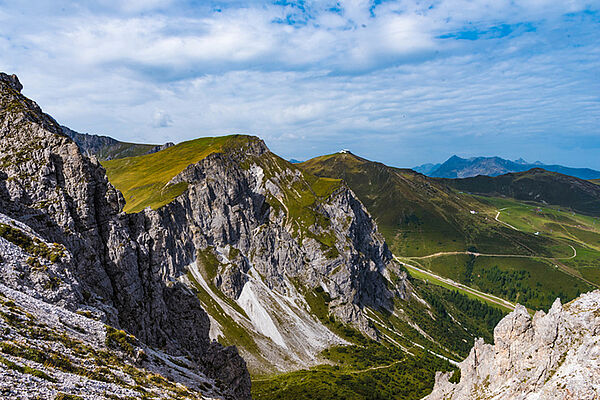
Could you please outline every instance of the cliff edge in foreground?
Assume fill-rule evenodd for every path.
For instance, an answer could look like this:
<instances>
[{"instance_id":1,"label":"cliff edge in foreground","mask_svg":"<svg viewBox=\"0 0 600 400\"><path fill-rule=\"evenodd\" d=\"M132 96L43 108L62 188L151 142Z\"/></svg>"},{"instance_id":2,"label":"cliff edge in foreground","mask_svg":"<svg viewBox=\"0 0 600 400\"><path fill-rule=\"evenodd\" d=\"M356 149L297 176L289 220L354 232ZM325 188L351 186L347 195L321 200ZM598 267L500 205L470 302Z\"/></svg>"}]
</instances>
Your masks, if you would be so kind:
<instances>
[{"instance_id":1,"label":"cliff edge in foreground","mask_svg":"<svg viewBox=\"0 0 600 400\"><path fill-rule=\"evenodd\" d=\"M449 382L450 374L438 372L433 392L423 400L452 399L537 399L600 399L600 291L597 290L583 295L563 306L558 298L547 314L540 310L531 318L524 306L519 306L496 326L494 333L494 345L486 344L480 339L476 342L469 355L460 365L461 378L457 384Z\"/></svg>"}]
</instances>

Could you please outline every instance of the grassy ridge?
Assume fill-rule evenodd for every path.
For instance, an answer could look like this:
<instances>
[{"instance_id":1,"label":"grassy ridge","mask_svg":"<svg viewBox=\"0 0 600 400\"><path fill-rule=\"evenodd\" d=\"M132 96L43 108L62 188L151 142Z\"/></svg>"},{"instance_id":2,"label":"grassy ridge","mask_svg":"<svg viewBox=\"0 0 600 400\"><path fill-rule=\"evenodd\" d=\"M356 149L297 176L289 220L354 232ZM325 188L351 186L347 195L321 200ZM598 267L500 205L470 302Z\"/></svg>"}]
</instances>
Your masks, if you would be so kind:
<instances>
[{"instance_id":1,"label":"grassy ridge","mask_svg":"<svg viewBox=\"0 0 600 400\"><path fill-rule=\"evenodd\" d=\"M189 165L196 163L213 153L221 152L228 146L240 146L252 139L248 136L232 135L230 136L201 138L181 143L156 153L107 161L102 162L110 182L123 193L126 203L124 211L129 212L137 212L147 207L156 209L168 203L181 194L186 190L188 184L182 183L167 185L170 180L182 171Z\"/></svg>"},{"instance_id":2,"label":"grassy ridge","mask_svg":"<svg viewBox=\"0 0 600 400\"><path fill-rule=\"evenodd\" d=\"M509 254L542 255L551 255L548 249L557 244L546 238L535 238L530 235L514 231L490 218L494 210L493 206L482 202L470 195L459 193L441 184L437 181L410 170L389 167L383 164L366 160L351 154L347 153L321 156L297 165L317 176L343 179L363 203L377 222L379 228L393 252L403 256L421 256L439 252L464 251L473 247L486 252L505 252Z\"/></svg>"},{"instance_id":3,"label":"grassy ridge","mask_svg":"<svg viewBox=\"0 0 600 400\"><path fill-rule=\"evenodd\" d=\"M413 171L393 168L346 153L318 157L299 164L304 169L319 176L343 178L373 216L392 251L412 263L480 290L489 292L512 301L519 301L533 309L549 307L557 295L565 301L571 300L581 292L592 289L594 284L600 284L600 219L538 204L527 204L504 198L476 196L458 191L445 185L446 180L431 179ZM440 255L425 259L420 257L442 253L466 251L506 256L517 255L522 257L473 257L466 254ZM557 176L561 179L556 185L563 185L563 175L543 172L538 174L523 174L522 182L538 176L548 185L548 180ZM578 256L571 259L574 250L569 246L574 246ZM495 219L500 209L499 222Z\"/></svg>"}]
</instances>

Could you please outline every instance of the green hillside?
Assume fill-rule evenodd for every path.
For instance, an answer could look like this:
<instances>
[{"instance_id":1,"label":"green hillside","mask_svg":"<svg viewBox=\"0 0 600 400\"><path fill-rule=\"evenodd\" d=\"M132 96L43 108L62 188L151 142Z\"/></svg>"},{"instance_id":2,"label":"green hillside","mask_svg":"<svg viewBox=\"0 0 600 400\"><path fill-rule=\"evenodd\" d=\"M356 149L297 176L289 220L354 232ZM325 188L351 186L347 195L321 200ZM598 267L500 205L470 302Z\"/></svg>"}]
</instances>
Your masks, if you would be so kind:
<instances>
[{"instance_id":1,"label":"green hillside","mask_svg":"<svg viewBox=\"0 0 600 400\"><path fill-rule=\"evenodd\" d=\"M440 180L445 184L461 191L492 196L503 196L520 200L555 205L583 214L595 216L600 216L600 187L588 181L570 176L544 170L540 168L535 168L528 171L516 173L511 173L495 177L485 176L479 176L461 179L446 179Z\"/></svg>"},{"instance_id":2,"label":"green hillside","mask_svg":"<svg viewBox=\"0 0 600 400\"><path fill-rule=\"evenodd\" d=\"M375 219L390 248L395 254L409 257L427 255L439 252L465 251L473 248L481 252L508 254L539 255L547 256L568 254L568 249L553 248L559 244L546 238L540 239L511 229L504 225L493 221L493 206L482 202L472 196L458 193L435 180L410 170L390 167L383 164L366 160L349 153L338 153L309 160L299 165L307 171L318 176L326 176L343 179L360 199Z\"/></svg>"},{"instance_id":3,"label":"green hillside","mask_svg":"<svg viewBox=\"0 0 600 400\"><path fill-rule=\"evenodd\" d=\"M167 204L186 190L188 184L182 183L168 185L169 181L189 165L200 161L210 154L223 151L226 146L240 146L248 141L250 137L238 135L202 138L184 142L156 153L133 157L111 160L102 162L110 182L123 193L126 201L125 212L137 212L147 207L155 209Z\"/></svg>"},{"instance_id":4,"label":"green hillside","mask_svg":"<svg viewBox=\"0 0 600 400\"><path fill-rule=\"evenodd\" d=\"M408 263L434 272L474 288L514 302L520 302L533 309L548 308L557 295L566 301L600 284L600 256L598 243L600 223L594 218L536 204L530 205L504 198L474 196L449 187L444 180L429 178L410 170L394 168L347 153L339 153L311 159L299 165L313 174L343 179L361 200L376 220L392 251ZM544 185L551 185L544 174Z\"/></svg>"}]
</instances>

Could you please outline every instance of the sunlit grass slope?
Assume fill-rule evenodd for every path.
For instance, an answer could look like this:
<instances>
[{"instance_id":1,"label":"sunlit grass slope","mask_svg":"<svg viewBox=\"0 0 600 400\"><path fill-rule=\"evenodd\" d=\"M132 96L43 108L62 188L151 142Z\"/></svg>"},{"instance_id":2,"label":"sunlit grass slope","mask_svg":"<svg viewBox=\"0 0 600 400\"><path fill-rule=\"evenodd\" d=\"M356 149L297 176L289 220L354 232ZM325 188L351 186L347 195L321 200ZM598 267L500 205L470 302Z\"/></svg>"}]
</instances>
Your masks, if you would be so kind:
<instances>
[{"instance_id":1,"label":"sunlit grass slope","mask_svg":"<svg viewBox=\"0 0 600 400\"><path fill-rule=\"evenodd\" d=\"M237 135L201 138L184 142L156 153L140 156L107 161L102 162L110 182L123 193L126 203L124 210L128 212L137 212L147 207L156 209L170 202L185 191L187 187L187 183L180 183L173 185L168 185L169 181L189 165L196 163L213 153L220 152L229 147L241 146L254 138L249 136Z\"/></svg>"},{"instance_id":2,"label":"sunlit grass slope","mask_svg":"<svg viewBox=\"0 0 600 400\"><path fill-rule=\"evenodd\" d=\"M392 251L412 263L467 285L512 301L518 301L533 309L548 308L558 295L565 302L600 284L600 219L540 204L527 204L506 198L475 196L447 186L446 181L429 178L410 170L400 169L369 161L349 153L339 153L315 158L298 165L315 175L343 178L364 204L376 221ZM557 184L560 188L569 177L541 172L534 174L523 174L527 179L540 178L546 187L551 184L550 178L557 178ZM476 257L463 254L466 250L507 257ZM570 246L577 248L577 257L571 258L573 250ZM499 221L495 220L499 210Z\"/></svg>"},{"instance_id":3,"label":"sunlit grass slope","mask_svg":"<svg viewBox=\"0 0 600 400\"><path fill-rule=\"evenodd\" d=\"M414 171L390 167L380 163L370 161L349 153L339 153L315 158L297 165L316 176L342 178L359 198L375 219L381 232L394 253L404 256L421 256L441 252L464 251L474 248L481 252L490 252L508 254L539 255L551 256L552 247L557 244L547 238L537 238L522 232L515 231L494 221L494 207L469 195L460 193Z\"/></svg>"}]
</instances>

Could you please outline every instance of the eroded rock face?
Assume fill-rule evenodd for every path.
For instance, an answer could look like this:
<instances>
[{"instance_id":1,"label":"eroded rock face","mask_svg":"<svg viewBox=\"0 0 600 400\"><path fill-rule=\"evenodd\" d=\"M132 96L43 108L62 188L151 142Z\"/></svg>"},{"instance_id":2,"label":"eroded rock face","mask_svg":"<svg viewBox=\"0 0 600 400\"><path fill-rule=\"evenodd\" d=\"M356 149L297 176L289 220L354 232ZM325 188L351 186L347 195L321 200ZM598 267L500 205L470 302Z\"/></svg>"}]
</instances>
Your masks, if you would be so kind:
<instances>
[{"instance_id":1,"label":"eroded rock face","mask_svg":"<svg viewBox=\"0 0 600 400\"><path fill-rule=\"evenodd\" d=\"M190 286L189 271L202 272L202 258L215 261L214 274L205 278L231 300L257 308L272 306L269 326L265 327L262 313L236 317L238 323L250 330L256 329L261 352L271 347L279 359L293 352L288 364L276 366L279 370L304 365L328 345L343 342L317 321L302 298L301 291L324 288L330 298L330 313L374 338L378 335L364 314L363 308L391 309L393 296L407 297L409 293L408 283L401 279L395 288L389 289L384 277L386 269L394 261L371 217L349 189L344 184L316 202L311 212L320 223L300 224L292 219L285 205L287 197L295 195L294 185L309 186L301 171L280 160L257 138L250 138L245 145L212 155L188 167L172 179L171 183L187 182L187 191L159 210L146 209L136 214L123 214L124 198L108 181L103 168L95 159L86 157L53 119L42 112L36 104L19 93L16 79L3 74L0 80L0 212L30 227L46 241L64 246L70 256L48 266L58 277L66 271L59 285L45 287L29 277L34 273L24 258L11 267L16 273L0 275L0 280L7 286L30 293L40 299L74 310L83 305L97 311L108 324L125 329L147 344L174 354L190 355L202 366L208 378L222 382L229 390L223 395L238 399L250 397L250 379L244 362L233 348L226 348L209 340L210 320ZM291 326L304 328L285 332Z\"/></svg>"},{"instance_id":2,"label":"eroded rock face","mask_svg":"<svg viewBox=\"0 0 600 400\"><path fill-rule=\"evenodd\" d=\"M449 382L449 374L438 373L433 392L425 400L448 399L596 399L600 398L600 290L585 294L563 306L558 298L547 314L539 310L532 319L524 307L519 306L498 324L494 332L494 345L486 344L480 339L475 344L470 354L460 365L461 374L460 383L454 384Z\"/></svg>"},{"instance_id":3,"label":"eroded rock face","mask_svg":"<svg viewBox=\"0 0 600 400\"><path fill-rule=\"evenodd\" d=\"M172 234L171 225L185 225L185 220L152 212L130 215L120 213L124 204L122 195L107 181L104 170L96 161L82 155L76 144L63 134L59 125L33 102L19 93L21 87L17 78L2 74L0 78L0 212L30 227L48 242L61 244L71 256L56 261L56 271L68 270L77 282L56 278L55 283L31 292L39 299L60 304L70 310L76 310L82 303L98 310L108 324L126 329L148 345L163 349L174 355L186 354L203 364L209 378L218 379L227 387L224 396L241 400L250 397L250 379L244 362L236 351L209 342L209 320L196 297L186 286L175 279L184 260L180 259L182 253L194 254L193 244L182 243ZM0 274L0 280L19 291L34 281L27 277L35 270L24 265L16 276ZM69 295L56 297L59 290Z\"/></svg>"}]
</instances>

